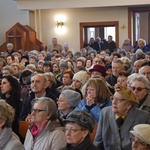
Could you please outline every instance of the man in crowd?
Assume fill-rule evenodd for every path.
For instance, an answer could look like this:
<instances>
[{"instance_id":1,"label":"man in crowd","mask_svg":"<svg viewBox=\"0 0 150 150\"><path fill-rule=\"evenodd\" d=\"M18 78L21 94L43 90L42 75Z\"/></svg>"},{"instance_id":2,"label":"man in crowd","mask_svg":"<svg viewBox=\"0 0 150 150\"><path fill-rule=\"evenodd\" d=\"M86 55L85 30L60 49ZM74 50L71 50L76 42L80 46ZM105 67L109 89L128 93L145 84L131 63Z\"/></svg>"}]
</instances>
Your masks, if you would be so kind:
<instances>
[{"instance_id":1,"label":"man in crowd","mask_svg":"<svg viewBox=\"0 0 150 150\"><path fill-rule=\"evenodd\" d=\"M109 49L109 55L110 53L111 55L112 51L113 53L116 48L116 43L111 39L113 38L110 34L108 37L108 41L106 41L103 45L103 49L108 51Z\"/></svg>"},{"instance_id":2,"label":"man in crowd","mask_svg":"<svg viewBox=\"0 0 150 150\"><path fill-rule=\"evenodd\" d=\"M30 121L30 117L32 116L30 116L31 110L31 104L34 98L47 97L51 97L49 92L46 91L47 85L47 78L43 75L45 74L34 74L31 78L31 83L30 88L31 86L31 92L28 97L27 97L23 100L21 112L20 116L20 120L25 120Z\"/></svg>"},{"instance_id":3,"label":"man in crowd","mask_svg":"<svg viewBox=\"0 0 150 150\"><path fill-rule=\"evenodd\" d=\"M15 52L13 49L13 44L12 43L8 43L7 45L7 49L6 52L10 55Z\"/></svg>"},{"instance_id":4,"label":"man in crowd","mask_svg":"<svg viewBox=\"0 0 150 150\"><path fill-rule=\"evenodd\" d=\"M145 77L146 75L146 77L150 82L150 66L146 65L147 66L143 66L143 67L139 69L139 74L143 74Z\"/></svg>"},{"instance_id":5,"label":"man in crowd","mask_svg":"<svg viewBox=\"0 0 150 150\"><path fill-rule=\"evenodd\" d=\"M120 59L115 59L112 63L112 75L111 75L105 78L107 79L105 79L112 87L112 88L111 92L114 93L114 89L113 88L117 82L117 77L118 79L119 73L120 71L124 70L123 63Z\"/></svg>"},{"instance_id":6,"label":"man in crowd","mask_svg":"<svg viewBox=\"0 0 150 150\"><path fill-rule=\"evenodd\" d=\"M57 42L57 38L52 38L52 44L49 46L48 50L50 53L55 49L59 51L57 52L61 52L63 49L63 47L59 44Z\"/></svg>"}]
</instances>

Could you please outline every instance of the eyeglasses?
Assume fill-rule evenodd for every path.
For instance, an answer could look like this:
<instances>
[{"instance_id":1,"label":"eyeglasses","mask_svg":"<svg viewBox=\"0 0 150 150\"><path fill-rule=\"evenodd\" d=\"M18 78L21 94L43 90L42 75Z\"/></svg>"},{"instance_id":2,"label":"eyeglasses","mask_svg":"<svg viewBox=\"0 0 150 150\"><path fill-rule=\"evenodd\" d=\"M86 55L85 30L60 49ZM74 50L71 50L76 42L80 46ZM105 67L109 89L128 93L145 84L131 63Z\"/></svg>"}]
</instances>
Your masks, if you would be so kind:
<instances>
[{"instance_id":1,"label":"eyeglasses","mask_svg":"<svg viewBox=\"0 0 150 150\"><path fill-rule=\"evenodd\" d=\"M74 133L78 131L80 131L84 129L71 129L73 128L69 129L65 128L65 132Z\"/></svg>"},{"instance_id":2,"label":"eyeglasses","mask_svg":"<svg viewBox=\"0 0 150 150\"><path fill-rule=\"evenodd\" d=\"M32 109L31 112L36 112L34 113L38 114L43 111L47 111L46 110L38 109Z\"/></svg>"},{"instance_id":3,"label":"eyeglasses","mask_svg":"<svg viewBox=\"0 0 150 150\"><path fill-rule=\"evenodd\" d=\"M120 99L112 97L110 97L110 100L113 101L115 100L117 103L121 103L123 101L127 99Z\"/></svg>"},{"instance_id":4,"label":"eyeglasses","mask_svg":"<svg viewBox=\"0 0 150 150\"><path fill-rule=\"evenodd\" d=\"M143 147L148 145L142 141L137 139L133 137L131 140L132 140L132 143L136 144L138 146L143 146Z\"/></svg>"},{"instance_id":5,"label":"eyeglasses","mask_svg":"<svg viewBox=\"0 0 150 150\"><path fill-rule=\"evenodd\" d=\"M140 92L144 89L145 89L147 88L137 87L130 87L132 91L138 90L136 91Z\"/></svg>"}]
</instances>

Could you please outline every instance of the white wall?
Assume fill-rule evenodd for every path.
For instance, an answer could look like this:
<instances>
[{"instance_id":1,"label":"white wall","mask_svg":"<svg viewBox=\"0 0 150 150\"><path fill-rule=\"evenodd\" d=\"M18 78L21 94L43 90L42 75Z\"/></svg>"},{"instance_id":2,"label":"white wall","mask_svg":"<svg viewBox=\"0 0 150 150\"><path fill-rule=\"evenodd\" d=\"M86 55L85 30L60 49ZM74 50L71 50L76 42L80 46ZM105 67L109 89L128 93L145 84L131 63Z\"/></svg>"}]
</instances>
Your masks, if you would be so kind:
<instances>
[{"instance_id":1,"label":"white wall","mask_svg":"<svg viewBox=\"0 0 150 150\"><path fill-rule=\"evenodd\" d=\"M6 37L5 34L12 26L18 22L19 22L24 25L29 25L29 12L27 11L23 11L17 10L17 8L16 1L12 0L0 0L0 45L1 45L6 41Z\"/></svg>"},{"instance_id":2,"label":"white wall","mask_svg":"<svg viewBox=\"0 0 150 150\"><path fill-rule=\"evenodd\" d=\"M120 0L16 0L17 2L17 7L20 9L28 9L32 10L37 9L53 9L70 8L82 8L95 7L99 7L122 6L132 6L148 5L146 6L150 5L150 1L148 0L124 0L126 1Z\"/></svg>"},{"instance_id":3,"label":"white wall","mask_svg":"<svg viewBox=\"0 0 150 150\"><path fill-rule=\"evenodd\" d=\"M73 49L78 50L80 49L79 36L80 38L79 31L79 23L82 22L95 22L114 21L119 21L119 45L120 47L125 39L128 37L128 29L122 30L120 27L123 24L128 25L128 11L127 7L108 7L106 8L93 8L65 9L46 10L42 10L41 13L41 25L42 41L47 45L49 45L51 42L51 38L53 37L57 37L60 44L62 44L67 41ZM56 19L55 21L56 16L60 16L58 15L62 15L66 18L64 22L65 23L64 27L66 28L66 32L64 34L58 33L56 31Z\"/></svg>"}]
</instances>

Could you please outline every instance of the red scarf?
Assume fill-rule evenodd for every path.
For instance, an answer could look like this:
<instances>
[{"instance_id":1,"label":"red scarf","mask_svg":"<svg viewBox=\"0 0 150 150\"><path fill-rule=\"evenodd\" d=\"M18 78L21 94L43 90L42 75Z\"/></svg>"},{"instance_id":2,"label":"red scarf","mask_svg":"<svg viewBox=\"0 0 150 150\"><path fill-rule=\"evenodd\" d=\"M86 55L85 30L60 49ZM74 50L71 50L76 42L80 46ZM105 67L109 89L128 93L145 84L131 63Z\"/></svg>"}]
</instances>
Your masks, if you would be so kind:
<instances>
[{"instance_id":1,"label":"red scarf","mask_svg":"<svg viewBox=\"0 0 150 150\"><path fill-rule=\"evenodd\" d=\"M44 122L39 128L35 125L37 124L33 124L31 131L31 133L34 138L35 139L42 129L47 125L48 121Z\"/></svg>"}]
</instances>

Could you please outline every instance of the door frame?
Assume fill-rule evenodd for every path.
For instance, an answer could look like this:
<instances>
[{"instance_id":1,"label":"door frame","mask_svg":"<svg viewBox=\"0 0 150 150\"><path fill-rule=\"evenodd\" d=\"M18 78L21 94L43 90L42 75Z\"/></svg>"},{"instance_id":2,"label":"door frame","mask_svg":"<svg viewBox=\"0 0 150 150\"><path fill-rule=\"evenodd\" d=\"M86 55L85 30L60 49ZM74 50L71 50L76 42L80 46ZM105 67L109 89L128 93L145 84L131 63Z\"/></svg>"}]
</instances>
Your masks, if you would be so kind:
<instances>
[{"instance_id":1,"label":"door frame","mask_svg":"<svg viewBox=\"0 0 150 150\"><path fill-rule=\"evenodd\" d=\"M116 36L116 39L115 40L117 48L119 45L119 21L109 21L107 22L81 22L80 25L80 49L83 48L84 43L83 38L84 37L82 36L87 36L87 35L85 32L84 35L83 34L83 32L84 28L91 27L105 27L114 26L116 30L115 29L116 33L115 32Z\"/></svg>"},{"instance_id":2,"label":"door frame","mask_svg":"<svg viewBox=\"0 0 150 150\"><path fill-rule=\"evenodd\" d=\"M131 43L135 44L134 43L137 41L135 39L136 35L134 34L136 34L135 30L137 30L133 27L135 27L135 13L146 12L150 12L150 6L145 6L147 7L129 7L128 10L128 36L131 41ZM150 26L150 13L149 16L149 25L148 26ZM150 41L150 36L149 34L148 40ZM147 32L150 32L150 27L149 27L149 31Z\"/></svg>"}]
</instances>

